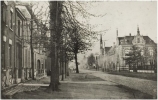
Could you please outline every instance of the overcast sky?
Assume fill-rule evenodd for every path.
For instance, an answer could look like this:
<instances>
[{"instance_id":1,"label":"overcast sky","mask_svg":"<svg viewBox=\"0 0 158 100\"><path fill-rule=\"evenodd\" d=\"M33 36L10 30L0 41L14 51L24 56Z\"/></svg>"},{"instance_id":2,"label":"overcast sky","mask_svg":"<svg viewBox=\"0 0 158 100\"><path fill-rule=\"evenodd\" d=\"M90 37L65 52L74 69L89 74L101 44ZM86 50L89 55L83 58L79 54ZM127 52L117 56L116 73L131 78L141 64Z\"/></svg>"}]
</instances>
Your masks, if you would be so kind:
<instances>
[{"instance_id":1,"label":"overcast sky","mask_svg":"<svg viewBox=\"0 0 158 100\"><path fill-rule=\"evenodd\" d=\"M100 31L108 29L108 30L109 31L100 33L103 34L103 40L106 40L105 43L106 46L112 46L114 41L115 43L116 41L116 29L118 29L118 36L121 37L129 34L130 32L132 35L136 35L137 33L137 26L139 26L140 34L143 35L147 35L157 43L157 2L155 1L131 1L133 2L127 1L111 1L107 2L107 1L94 2L86 1L84 6L83 7L86 11L92 14L98 15L102 15L106 14L105 16L101 17L92 17L92 16L88 18L88 21L91 26L98 26L92 30L99 31ZM45 14L49 14L49 10L46 10L46 9L49 5L49 3L47 2L40 2L39 5L40 3L39 7L44 6L43 9L44 12L48 12ZM92 48L92 52L99 52L99 48L100 48L99 42L96 42Z\"/></svg>"},{"instance_id":2,"label":"overcast sky","mask_svg":"<svg viewBox=\"0 0 158 100\"><path fill-rule=\"evenodd\" d=\"M137 25L139 26L140 34L145 36L147 35L157 43L157 2L143 1L132 2L126 1L125 2L121 1L117 2L112 1L108 2L103 1L101 2L93 3L93 6L90 6L90 5L86 7L87 11L94 14L107 14L103 17L91 17L90 16L89 21L91 25L100 25L93 30L101 30L110 29L105 33L106 32L101 33L105 35L103 35L103 40L106 40L105 43L106 46L112 46L114 41L115 43L116 41L116 30L118 27L118 35L119 37L127 35L130 33L133 35L136 35L137 33ZM95 45L93 48L93 52L99 52L99 43L95 43Z\"/></svg>"}]
</instances>

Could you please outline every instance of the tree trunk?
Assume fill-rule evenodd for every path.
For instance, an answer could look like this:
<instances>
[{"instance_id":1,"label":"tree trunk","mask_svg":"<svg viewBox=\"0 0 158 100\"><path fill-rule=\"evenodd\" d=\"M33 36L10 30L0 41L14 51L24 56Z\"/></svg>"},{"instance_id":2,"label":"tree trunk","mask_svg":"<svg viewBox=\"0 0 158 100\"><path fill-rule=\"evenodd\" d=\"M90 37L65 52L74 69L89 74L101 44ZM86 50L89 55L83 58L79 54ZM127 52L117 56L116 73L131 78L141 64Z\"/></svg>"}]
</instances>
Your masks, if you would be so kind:
<instances>
[{"instance_id":1,"label":"tree trunk","mask_svg":"<svg viewBox=\"0 0 158 100\"><path fill-rule=\"evenodd\" d=\"M56 69L57 73L56 74L56 79L58 84L60 84L59 79L59 56L58 58L59 52L58 53L59 49L57 46L57 52L56 65L57 63ZM58 45L59 45L59 44L58 43Z\"/></svg>"},{"instance_id":2,"label":"tree trunk","mask_svg":"<svg viewBox=\"0 0 158 100\"><path fill-rule=\"evenodd\" d=\"M32 74L32 79L34 80L35 79L34 76L34 56L33 45L32 41L33 29L33 21L31 21L31 31L30 40L31 44L30 42L31 46L30 45L31 50L31 60ZM33 18L32 15L33 16L31 11L31 19Z\"/></svg>"},{"instance_id":3,"label":"tree trunk","mask_svg":"<svg viewBox=\"0 0 158 100\"><path fill-rule=\"evenodd\" d=\"M58 82L56 76L57 78L56 64L56 56L57 58L56 51L56 43L54 43L54 45L52 47L51 62L51 81L50 85L49 85L51 90L53 91L58 90ZM52 42L52 44L53 44L53 43Z\"/></svg>"},{"instance_id":4,"label":"tree trunk","mask_svg":"<svg viewBox=\"0 0 158 100\"><path fill-rule=\"evenodd\" d=\"M66 58L67 60L66 55L66 50L65 53L65 79L67 75L67 61Z\"/></svg>"},{"instance_id":5,"label":"tree trunk","mask_svg":"<svg viewBox=\"0 0 158 100\"><path fill-rule=\"evenodd\" d=\"M62 62L61 61L62 67L61 65L62 69L62 79L61 79L63 82L64 78L64 66L63 57L62 57L61 56ZM62 51L61 49L62 55L63 56L63 46L61 47Z\"/></svg>"},{"instance_id":6,"label":"tree trunk","mask_svg":"<svg viewBox=\"0 0 158 100\"><path fill-rule=\"evenodd\" d=\"M77 58L77 53L75 51L75 57L76 69L76 73L79 73L78 65Z\"/></svg>"},{"instance_id":7,"label":"tree trunk","mask_svg":"<svg viewBox=\"0 0 158 100\"><path fill-rule=\"evenodd\" d=\"M57 27L58 29L57 25L58 19L57 21L58 15L58 2L56 1L51 1L50 3L49 1L50 7L50 18L51 22L50 20L51 25L50 23L51 33L51 72L50 85L49 85L51 90L54 91L58 90L58 84L59 80L57 79L59 79L57 67L58 67L57 64L57 49L58 45L56 40L55 40L57 35L56 35L58 31L56 30L58 30Z\"/></svg>"}]
</instances>

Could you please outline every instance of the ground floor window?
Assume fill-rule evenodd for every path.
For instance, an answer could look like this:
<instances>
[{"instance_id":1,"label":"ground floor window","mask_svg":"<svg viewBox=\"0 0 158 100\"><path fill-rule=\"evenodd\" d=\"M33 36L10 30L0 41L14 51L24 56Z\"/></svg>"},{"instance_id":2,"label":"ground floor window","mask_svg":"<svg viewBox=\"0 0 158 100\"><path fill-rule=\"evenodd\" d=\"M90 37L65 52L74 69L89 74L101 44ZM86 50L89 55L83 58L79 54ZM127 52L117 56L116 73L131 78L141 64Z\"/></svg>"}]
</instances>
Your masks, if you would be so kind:
<instances>
[{"instance_id":1,"label":"ground floor window","mask_svg":"<svg viewBox=\"0 0 158 100\"><path fill-rule=\"evenodd\" d=\"M9 61L8 59L9 63L9 67L12 67L12 60L11 62L12 58L11 60L12 56L11 57L12 53L12 47L13 46L9 45L8 50L8 57Z\"/></svg>"},{"instance_id":2,"label":"ground floor window","mask_svg":"<svg viewBox=\"0 0 158 100\"><path fill-rule=\"evenodd\" d=\"M1 54L1 59L2 69L5 69L5 42L3 41L2 40L1 51L2 49L1 53L2 55Z\"/></svg>"},{"instance_id":3,"label":"ground floor window","mask_svg":"<svg viewBox=\"0 0 158 100\"><path fill-rule=\"evenodd\" d=\"M22 46L19 44L17 44L16 49L16 66L18 69L18 78L21 78L22 70Z\"/></svg>"}]
</instances>

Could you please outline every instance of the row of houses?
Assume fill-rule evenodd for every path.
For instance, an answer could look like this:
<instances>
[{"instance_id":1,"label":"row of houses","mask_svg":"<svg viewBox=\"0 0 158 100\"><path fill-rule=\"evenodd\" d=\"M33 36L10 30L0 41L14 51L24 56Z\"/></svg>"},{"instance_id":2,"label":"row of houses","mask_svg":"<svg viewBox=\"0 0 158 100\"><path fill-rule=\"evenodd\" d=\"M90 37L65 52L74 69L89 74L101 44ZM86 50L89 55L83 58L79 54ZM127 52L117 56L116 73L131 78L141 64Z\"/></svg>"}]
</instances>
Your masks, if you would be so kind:
<instances>
[{"instance_id":1,"label":"row of houses","mask_svg":"<svg viewBox=\"0 0 158 100\"><path fill-rule=\"evenodd\" d=\"M46 74L46 67L50 67L50 58L49 58L47 53L46 52L46 48L44 47L44 43L40 42L40 40L42 36L47 37L47 34L41 26L38 26L38 22L36 19L32 19L31 16L30 12L26 6L21 6L15 1L1 1L1 70L1 79L2 89L9 86L13 84L18 84L16 83L22 82L32 77L31 59L30 40L31 28L33 32L33 39L34 65L34 69L35 77L39 75L42 76ZM33 26L30 26L31 24L30 25L31 19L33 22Z\"/></svg>"},{"instance_id":2,"label":"row of houses","mask_svg":"<svg viewBox=\"0 0 158 100\"><path fill-rule=\"evenodd\" d=\"M100 54L97 58L97 62L99 66L100 67L101 67L103 71L118 71L125 70L133 72L135 67L136 66L136 67L138 71L136 72L152 72L156 71L157 67L157 44L148 36L144 36L140 34L139 27L137 27L137 35L133 36L130 33L129 36L119 37L118 36L118 29L116 32L117 36L116 39L116 43L113 44L113 46L109 47L103 45L102 34L100 37ZM125 59L126 58L128 58L128 54L129 54L133 47L133 46L140 50L141 52L141 56L145 58L146 59L145 64L139 63L139 61L137 65L134 66L129 66L129 65Z\"/></svg>"}]
</instances>

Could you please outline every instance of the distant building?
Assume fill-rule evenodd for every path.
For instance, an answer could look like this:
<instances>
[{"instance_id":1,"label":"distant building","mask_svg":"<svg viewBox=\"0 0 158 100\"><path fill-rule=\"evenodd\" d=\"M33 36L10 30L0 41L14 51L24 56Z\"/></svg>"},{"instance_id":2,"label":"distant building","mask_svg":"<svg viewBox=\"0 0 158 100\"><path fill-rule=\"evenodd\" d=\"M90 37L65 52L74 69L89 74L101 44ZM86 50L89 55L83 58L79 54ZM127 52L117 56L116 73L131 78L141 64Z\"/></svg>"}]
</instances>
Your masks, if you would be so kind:
<instances>
[{"instance_id":1,"label":"distant building","mask_svg":"<svg viewBox=\"0 0 158 100\"><path fill-rule=\"evenodd\" d=\"M147 58L147 60L144 66L143 66L139 63L137 67L138 67L138 70L151 70L153 72L155 68L154 63L156 66L157 60L154 58L157 58L157 45L150 37L146 36L140 35L139 26L137 29L137 35L133 36L130 33L129 36L122 37L118 37L118 29L116 32L117 36L116 39L116 45L114 42L113 46L109 47L103 47L102 38L102 36L100 36L100 53L98 61L98 65L105 71L110 71L127 70L133 71L133 69L129 67L125 60L123 59L127 57L126 54L129 53L133 45L134 46L138 47L141 51L141 54Z\"/></svg>"}]
</instances>

